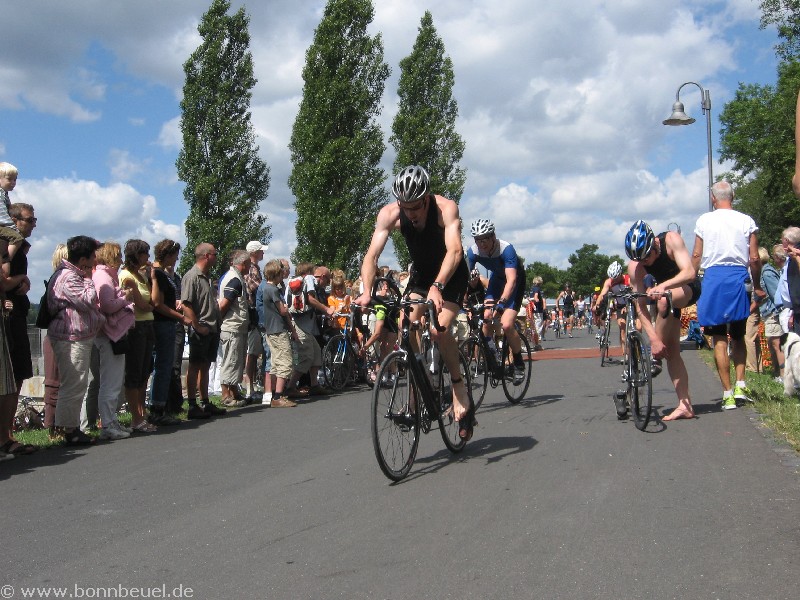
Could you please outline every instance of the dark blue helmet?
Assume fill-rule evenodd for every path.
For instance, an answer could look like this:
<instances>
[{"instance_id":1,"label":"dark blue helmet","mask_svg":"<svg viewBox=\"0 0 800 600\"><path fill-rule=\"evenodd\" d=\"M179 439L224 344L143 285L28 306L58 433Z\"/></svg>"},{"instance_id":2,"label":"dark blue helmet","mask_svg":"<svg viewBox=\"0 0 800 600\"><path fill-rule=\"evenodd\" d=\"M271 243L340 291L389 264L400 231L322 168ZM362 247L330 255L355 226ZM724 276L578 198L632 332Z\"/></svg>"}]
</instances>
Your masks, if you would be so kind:
<instances>
[{"instance_id":1,"label":"dark blue helmet","mask_svg":"<svg viewBox=\"0 0 800 600\"><path fill-rule=\"evenodd\" d=\"M628 257L633 260L642 260L647 256L653 247L655 239L655 235L647 223L642 220L638 220L630 229L626 236L625 243L625 250Z\"/></svg>"}]
</instances>

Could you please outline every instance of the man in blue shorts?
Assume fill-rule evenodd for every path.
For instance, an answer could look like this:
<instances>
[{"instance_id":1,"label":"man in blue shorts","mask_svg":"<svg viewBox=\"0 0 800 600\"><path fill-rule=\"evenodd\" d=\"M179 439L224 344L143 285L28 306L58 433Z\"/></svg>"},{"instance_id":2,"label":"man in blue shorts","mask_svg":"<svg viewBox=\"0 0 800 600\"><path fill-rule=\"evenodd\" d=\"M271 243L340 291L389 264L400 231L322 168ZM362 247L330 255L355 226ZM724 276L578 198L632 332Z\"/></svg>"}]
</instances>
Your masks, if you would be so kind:
<instances>
[{"instance_id":1,"label":"man in blue shorts","mask_svg":"<svg viewBox=\"0 0 800 600\"><path fill-rule=\"evenodd\" d=\"M524 376L525 369L521 353L521 341L514 326L514 322L526 290L525 271L512 244L496 238L494 223L487 219L478 219L472 223L471 232L475 243L467 249L467 261L469 269L473 269L476 263L480 264L491 273L485 301L486 310L483 334L488 337L493 335L491 320L493 309L500 314L500 322L513 356L515 369L515 381L521 381Z\"/></svg>"}]
</instances>

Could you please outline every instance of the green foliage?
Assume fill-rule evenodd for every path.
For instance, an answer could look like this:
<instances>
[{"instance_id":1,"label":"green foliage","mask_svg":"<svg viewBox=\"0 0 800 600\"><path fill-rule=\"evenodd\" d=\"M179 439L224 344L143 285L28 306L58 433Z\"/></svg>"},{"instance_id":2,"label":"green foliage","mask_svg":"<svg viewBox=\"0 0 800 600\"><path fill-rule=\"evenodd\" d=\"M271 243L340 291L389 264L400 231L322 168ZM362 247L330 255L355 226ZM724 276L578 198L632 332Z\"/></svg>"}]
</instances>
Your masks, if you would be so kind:
<instances>
[{"instance_id":1,"label":"green foliage","mask_svg":"<svg viewBox=\"0 0 800 600\"><path fill-rule=\"evenodd\" d=\"M306 56L303 96L293 128L289 146L293 167L288 183L295 197L297 247L292 257L294 261L305 260L353 272L370 241L377 212L386 201L385 172L378 166L386 146L377 119L382 107L380 102L390 70L384 62L381 35L369 36L366 29L375 15L371 0L329 0Z\"/></svg>"},{"instance_id":2,"label":"green foliage","mask_svg":"<svg viewBox=\"0 0 800 600\"><path fill-rule=\"evenodd\" d=\"M800 0L761 0L760 5L762 12L760 27L763 29L770 25L776 25L779 37L783 40L775 48L777 56L784 60L791 60L795 58L800 50Z\"/></svg>"},{"instance_id":3,"label":"green foliage","mask_svg":"<svg viewBox=\"0 0 800 600\"><path fill-rule=\"evenodd\" d=\"M781 232L786 226L800 221L800 208L792 192L790 183L794 169L795 151L794 128L797 92L800 87L800 62L782 63L778 69L778 80L775 87L741 83L733 100L726 104L720 115L720 159L733 161L735 173L729 176L738 185L736 189L737 200L736 208L752 216L760 228L759 241L761 245L769 246L779 241Z\"/></svg>"},{"instance_id":4,"label":"green foliage","mask_svg":"<svg viewBox=\"0 0 800 600\"><path fill-rule=\"evenodd\" d=\"M184 273L194 262L193 250L200 242L214 243L222 259L232 250L243 247L249 240L269 241L269 227L265 225L266 215L259 212L259 206L267 197L270 179L268 166L259 158L249 110L252 89L255 84L248 28L249 19L242 8L229 17L230 2L226 0L213 0L211 7L203 16L198 29L203 41L184 64L185 80L183 90L181 126L183 145L176 163L179 178L186 183L184 196L191 210L186 223L188 246L182 258L181 269ZM227 260L218 260L217 271L227 270Z\"/></svg>"},{"instance_id":5,"label":"green foliage","mask_svg":"<svg viewBox=\"0 0 800 600\"><path fill-rule=\"evenodd\" d=\"M590 295L596 286L601 285L607 277L607 269L610 263L616 261L623 265L623 270L627 268L627 261L618 255L609 256L597 253L599 246L592 244L585 244L569 257L570 266L566 271L539 261L535 261L526 266L526 280L530 289L532 279L536 276L542 277L543 281L542 288L547 298L555 298L563 289L565 284L569 283L574 291L582 296Z\"/></svg>"},{"instance_id":6,"label":"green foliage","mask_svg":"<svg viewBox=\"0 0 800 600\"><path fill-rule=\"evenodd\" d=\"M467 173L457 165L463 156L465 144L455 127L455 122L458 115L458 105L453 97L454 73L451 59L445 55L445 47L434 26L431 13L427 10L422 18L411 54L400 61L401 72L398 85L399 107L392 125L392 134L389 140L397 152L392 170L396 173L406 166L413 164L424 166L430 174L432 191L458 202L462 196ZM398 231L393 237L398 263L405 268L409 261L408 251Z\"/></svg>"}]
</instances>

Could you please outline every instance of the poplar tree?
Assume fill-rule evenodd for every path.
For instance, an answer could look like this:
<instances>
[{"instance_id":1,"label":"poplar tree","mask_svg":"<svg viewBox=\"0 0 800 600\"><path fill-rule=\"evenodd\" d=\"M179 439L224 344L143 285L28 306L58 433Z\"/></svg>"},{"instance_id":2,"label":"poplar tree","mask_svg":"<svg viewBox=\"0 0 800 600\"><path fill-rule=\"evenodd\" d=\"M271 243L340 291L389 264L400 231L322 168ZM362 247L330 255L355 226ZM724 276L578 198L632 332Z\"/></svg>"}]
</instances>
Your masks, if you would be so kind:
<instances>
[{"instance_id":1,"label":"poplar tree","mask_svg":"<svg viewBox=\"0 0 800 600\"><path fill-rule=\"evenodd\" d=\"M329 0L306 55L303 95L289 144L293 166L288 184L295 197L297 247L292 257L295 261L306 260L355 273L371 237L378 209L387 201L386 175L379 165L385 146L377 118L382 108L380 102L390 70L384 61L381 35L370 36L366 31L375 14L371 0Z\"/></svg>"},{"instance_id":2,"label":"poplar tree","mask_svg":"<svg viewBox=\"0 0 800 600\"><path fill-rule=\"evenodd\" d=\"M400 61L401 72L398 87L399 109L392 125L392 135L389 140L396 151L393 172L398 173L403 167L414 164L425 167L431 178L431 191L458 202L461 198L466 180L466 172L458 166L466 146L456 129L455 122L458 115L458 105L453 97L454 73L451 59L445 55L444 43L438 35L430 12L426 11L422 18L411 54ZM407 249L398 231L393 237L397 257L402 267L407 266L409 258Z\"/></svg>"},{"instance_id":3,"label":"poplar tree","mask_svg":"<svg viewBox=\"0 0 800 600\"><path fill-rule=\"evenodd\" d=\"M268 166L259 158L250 113L251 90L256 84L250 50L249 18L241 7L234 15L227 15L231 3L227 0L214 0L197 28L203 41L184 64L185 80L183 91L181 125L183 144L176 163L179 178L186 183L183 196L191 208L185 226L189 245L180 263L183 273L194 263L193 249L201 242L213 243L219 254L215 276L228 269L227 256L231 250L244 247L248 240L267 241L270 237L265 214L259 212L260 204L266 199L270 182Z\"/></svg>"}]
</instances>

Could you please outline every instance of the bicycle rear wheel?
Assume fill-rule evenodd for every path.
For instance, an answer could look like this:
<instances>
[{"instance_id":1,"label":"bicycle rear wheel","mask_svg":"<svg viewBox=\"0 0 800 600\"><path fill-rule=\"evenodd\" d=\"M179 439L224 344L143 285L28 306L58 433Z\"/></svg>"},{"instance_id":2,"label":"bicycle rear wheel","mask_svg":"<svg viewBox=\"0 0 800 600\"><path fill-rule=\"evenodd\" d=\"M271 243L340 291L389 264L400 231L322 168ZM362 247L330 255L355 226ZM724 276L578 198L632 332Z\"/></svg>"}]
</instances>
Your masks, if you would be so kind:
<instances>
[{"instance_id":1,"label":"bicycle rear wheel","mask_svg":"<svg viewBox=\"0 0 800 600\"><path fill-rule=\"evenodd\" d=\"M489 382L489 369L485 349L479 340L475 337L469 336L461 345L460 350L462 355L466 362L467 367L468 379L476 409L477 410L483 402Z\"/></svg>"},{"instance_id":2,"label":"bicycle rear wheel","mask_svg":"<svg viewBox=\"0 0 800 600\"><path fill-rule=\"evenodd\" d=\"M437 382L438 422L441 435L446 446L452 453L457 453L464 449L466 441L459 436L459 423L455 419L453 406L451 376L442 359L440 361ZM471 388L469 378L469 370L467 362L463 355L459 353L460 369L460 376L464 381L468 395L471 396Z\"/></svg>"},{"instance_id":3,"label":"bicycle rear wheel","mask_svg":"<svg viewBox=\"0 0 800 600\"><path fill-rule=\"evenodd\" d=\"M350 345L343 334L336 334L328 340L323 351L323 359L322 363L323 371L328 386L337 391L341 390L346 384L351 377L354 369L355 361L355 356Z\"/></svg>"},{"instance_id":4,"label":"bicycle rear wheel","mask_svg":"<svg viewBox=\"0 0 800 600\"><path fill-rule=\"evenodd\" d=\"M605 366L605 362L609 362L609 342L611 325L609 317L607 318L603 326L600 341L600 351L601 367Z\"/></svg>"},{"instance_id":5,"label":"bicycle rear wheel","mask_svg":"<svg viewBox=\"0 0 800 600\"><path fill-rule=\"evenodd\" d=\"M521 351L524 365L524 369L520 377L516 374L511 353L510 344L505 343L503 347L502 358L503 377L502 378L502 386L507 399L513 404L519 403L524 397L529 387L532 374L532 368L531 351L529 343L526 337L522 334L518 332L521 343Z\"/></svg>"},{"instance_id":6,"label":"bicycle rear wheel","mask_svg":"<svg viewBox=\"0 0 800 600\"><path fill-rule=\"evenodd\" d=\"M645 345L641 332L635 331L627 335L628 353L628 399L636 428L642 431L646 428L650 420L652 401L652 383L650 353L649 348Z\"/></svg>"},{"instance_id":7,"label":"bicycle rear wheel","mask_svg":"<svg viewBox=\"0 0 800 600\"><path fill-rule=\"evenodd\" d=\"M404 352L396 351L387 356L380 367L377 380L373 390L372 413L372 422L371 426L374 452L379 466L384 474L393 481L398 481L407 476L414 462L419 443L420 431L420 416L422 399L417 385L407 366Z\"/></svg>"}]
</instances>

